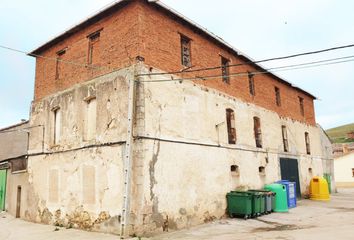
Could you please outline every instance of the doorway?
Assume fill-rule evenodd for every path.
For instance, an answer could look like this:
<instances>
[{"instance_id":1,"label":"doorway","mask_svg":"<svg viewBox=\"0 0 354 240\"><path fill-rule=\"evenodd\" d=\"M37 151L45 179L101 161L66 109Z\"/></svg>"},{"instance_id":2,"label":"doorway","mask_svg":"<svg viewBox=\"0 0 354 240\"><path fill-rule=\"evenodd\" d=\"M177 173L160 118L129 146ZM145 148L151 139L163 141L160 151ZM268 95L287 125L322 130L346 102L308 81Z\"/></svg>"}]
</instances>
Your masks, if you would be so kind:
<instances>
[{"instance_id":1,"label":"doorway","mask_svg":"<svg viewBox=\"0 0 354 240\"><path fill-rule=\"evenodd\" d=\"M292 182L296 182L296 193L297 197L301 197L300 182L299 178L298 161L297 159L285 158L280 158L280 162L281 178L283 180L288 180Z\"/></svg>"}]
</instances>

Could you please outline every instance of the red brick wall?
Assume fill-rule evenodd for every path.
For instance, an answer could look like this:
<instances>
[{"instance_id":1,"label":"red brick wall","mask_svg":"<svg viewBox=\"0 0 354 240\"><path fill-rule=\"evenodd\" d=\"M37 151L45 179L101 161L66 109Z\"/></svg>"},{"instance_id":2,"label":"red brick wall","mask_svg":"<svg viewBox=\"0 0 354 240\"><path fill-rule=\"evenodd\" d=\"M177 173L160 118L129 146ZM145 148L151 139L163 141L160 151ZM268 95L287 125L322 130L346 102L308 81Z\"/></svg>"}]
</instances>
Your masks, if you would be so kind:
<instances>
[{"instance_id":1,"label":"red brick wall","mask_svg":"<svg viewBox=\"0 0 354 240\"><path fill-rule=\"evenodd\" d=\"M196 68L200 68L214 66L220 66L221 62L221 55L231 60L230 64L245 63L242 59L236 56L207 38L202 34L197 33L189 27L174 19L168 16L154 7L151 7L145 4L142 20L143 28L144 46L141 53L145 60L146 64L153 66L164 71L172 71L181 70L183 67L181 63L180 33L192 39L191 47L192 49L192 65ZM196 83L201 84L217 89L235 97L242 99L243 101L250 102L276 112L283 117L287 117L314 125L315 119L313 99L307 95L285 84L280 82L271 76L262 74L254 77L256 95L254 97L250 95L248 77L246 76L231 77L230 84L223 83L221 78L213 80L201 81L196 81ZM198 76L221 75L221 69L216 70L200 72L188 74L191 77ZM255 67L243 65L245 66L234 67L230 69L230 73L244 72L249 71L256 71ZM275 102L275 86L280 89L281 97L281 107L277 106ZM301 114L298 96L304 98L304 107L305 113L303 117ZM185 73L184 76L189 76Z\"/></svg>"},{"instance_id":2,"label":"red brick wall","mask_svg":"<svg viewBox=\"0 0 354 240\"><path fill-rule=\"evenodd\" d=\"M77 83L89 80L100 75L111 72L114 70L132 65L135 61L135 58L138 54L138 39L139 29L137 17L137 13L141 7L137 4L133 3L112 15L101 20L88 27L85 28L61 42L39 54L52 58L56 58L56 53L63 49L68 48L62 59L65 61L70 61L84 65L88 63L88 48L89 44L88 35L100 29L102 29L98 46L98 50L94 52L95 55L93 63L100 62L95 65L96 69L69 64L61 63L60 68L60 78L55 80L56 66L56 61L41 58L37 58L36 67L35 96L35 101L61 90L64 90Z\"/></svg>"},{"instance_id":3,"label":"red brick wall","mask_svg":"<svg viewBox=\"0 0 354 240\"><path fill-rule=\"evenodd\" d=\"M242 59L236 56L215 42L187 26L169 15L142 1L132 1L134 2L114 14L84 29L42 53L49 57L56 57L56 52L68 46L68 48L63 60L78 62L83 64L87 63L88 45L87 35L101 28L99 62L103 69L97 70L65 64L60 79L55 80L55 61L46 60L38 58L36 69L35 100L37 100L61 90L65 89L75 84L132 64L136 56L144 56L146 64L164 71L177 71L183 68L181 62L180 33L192 39L192 65L196 68L200 68L221 65L220 55L230 59L231 64L243 63ZM248 76L232 77L229 84L223 83L221 79L202 81L196 81L196 83L217 89L233 96L276 112L281 116L290 118L310 124L315 124L315 119L313 99L299 91L284 84L269 75L256 75L254 79L256 96L252 97L249 92ZM183 75L192 77L196 76L221 75L221 69L211 71L199 72L195 74ZM247 65L231 68L230 73L250 71L256 71L254 67ZM274 89L275 85L280 89L282 106L275 105L275 96ZM305 116L301 115L298 97L304 98Z\"/></svg>"}]
</instances>

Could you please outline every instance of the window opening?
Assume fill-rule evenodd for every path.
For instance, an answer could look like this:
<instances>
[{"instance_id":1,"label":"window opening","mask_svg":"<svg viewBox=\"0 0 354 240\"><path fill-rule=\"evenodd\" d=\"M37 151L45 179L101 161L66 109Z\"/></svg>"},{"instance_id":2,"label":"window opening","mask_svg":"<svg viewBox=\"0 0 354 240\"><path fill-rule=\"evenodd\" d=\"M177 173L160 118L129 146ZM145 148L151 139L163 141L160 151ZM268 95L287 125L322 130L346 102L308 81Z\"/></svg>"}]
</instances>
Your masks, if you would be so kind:
<instances>
[{"instance_id":1,"label":"window opening","mask_svg":"<svg viewBox=\"0 0 354 240\"><path fill-rule=\"evenodd\" d=\"M256 145L257 148L262 148L262 139L261 126L260 119L258 117L254 117L254 133Z\"/></svg>"},{"instance_id":2,"label":"window opening","mask_svg":"<svg viewBox=\"0 0 354 240\"><path fill-rule=\"evenodd\" d=\"M235 118L234 111L231 109L226 109L227 126L228 136L228 143L231 144L236 144L236 133L235 122Z\"/></svg>"},{"instance_id":3,"label":"window opening","mask_svg":"<svg viewBox=\"0 0 354 240\"><path fill-rule=\"evenodd\" d=\"M227 83L228 84L230 83L229 70L230 60L223 57L221 57L221 62L222 78L223 82Z\"/></svg>"},{"instance_id":4,"label":"window opening","mask_svg":"<svg viewBox=\"0 0 354 240\"><path fill-rule=\"evenodd\" d=\"M182 65L186 67L191 67L191 40L187 37L181 35L181 53Z\"/></svg>"}]
</instances>

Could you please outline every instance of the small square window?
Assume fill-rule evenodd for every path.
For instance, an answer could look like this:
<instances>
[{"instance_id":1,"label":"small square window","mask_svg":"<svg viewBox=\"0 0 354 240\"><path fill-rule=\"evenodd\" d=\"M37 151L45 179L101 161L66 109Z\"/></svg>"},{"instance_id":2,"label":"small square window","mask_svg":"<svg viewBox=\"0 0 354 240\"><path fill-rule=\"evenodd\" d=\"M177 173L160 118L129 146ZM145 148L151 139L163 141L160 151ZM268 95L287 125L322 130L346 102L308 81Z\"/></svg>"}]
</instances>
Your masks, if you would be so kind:
<instances>
[{"instance_id":1,"label":"small square window","mask_svg":"<svg viewBox=\"0 0 354 240\"><path fill-rule=\"evenodd\" d=\"M233 175L238 176L239 174L239 166L235 165L231 165L230 168L232 176Z\"/></svg>"},{"instance_id":2,"label":"small square window","mask_svg":"<svg viewBox=\"0 0 354 240\"><path fill-rule=\"evenodd\" d=\"M265 167L261 166L259 168L259 174L263 176L266 174L265 171Z\"/></svg>"}]
</instances>

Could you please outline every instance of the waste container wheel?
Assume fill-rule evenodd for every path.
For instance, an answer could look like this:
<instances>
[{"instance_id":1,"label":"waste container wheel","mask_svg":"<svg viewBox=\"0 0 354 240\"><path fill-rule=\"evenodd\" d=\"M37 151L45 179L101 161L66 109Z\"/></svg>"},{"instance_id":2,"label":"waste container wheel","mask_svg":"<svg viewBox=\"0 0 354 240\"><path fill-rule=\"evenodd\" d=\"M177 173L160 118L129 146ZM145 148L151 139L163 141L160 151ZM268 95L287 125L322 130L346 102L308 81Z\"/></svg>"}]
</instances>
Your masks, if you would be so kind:
<instances>
[{"instance_id":1,"label":"waste container wheel","mask_svg":"<svg viewBox=\"0 0 354 240\"><path fill-rule=\"evenodd\" d=\"M248 219L248 215L245 215L244 218L244 220L247 220Z\"/></svg>"}]
</instances>

